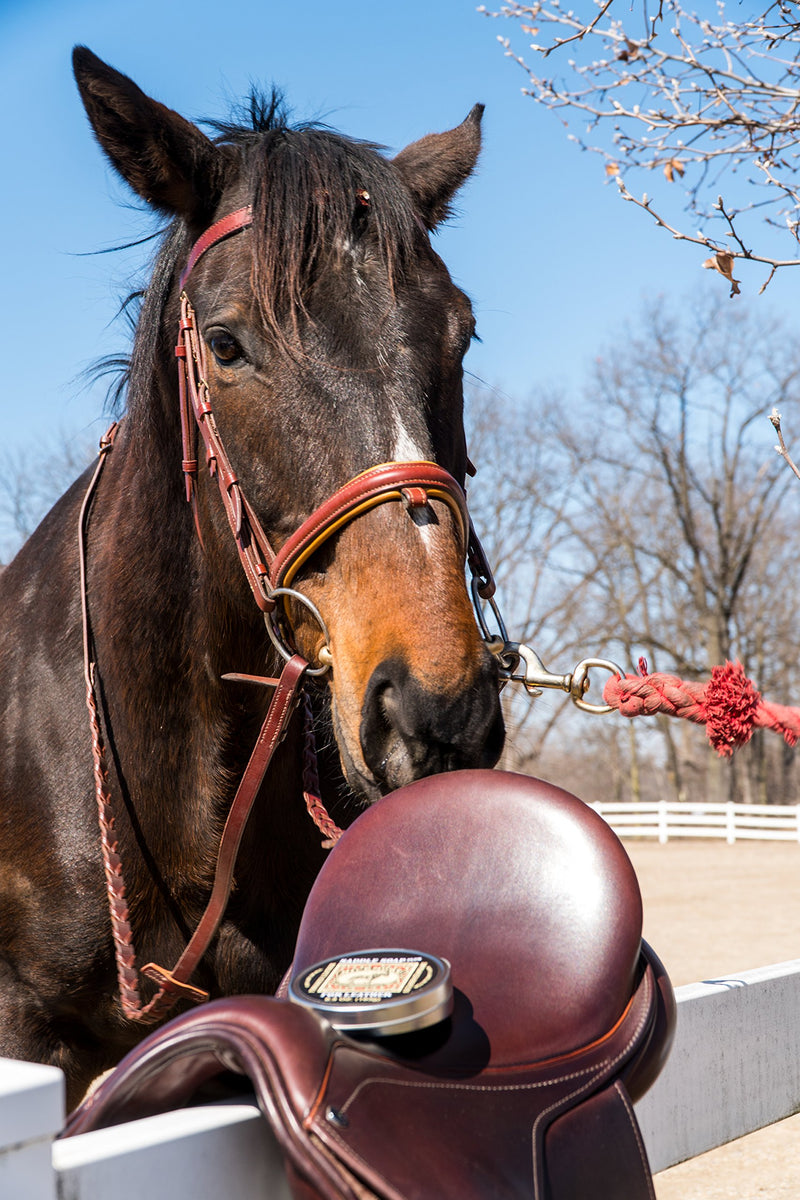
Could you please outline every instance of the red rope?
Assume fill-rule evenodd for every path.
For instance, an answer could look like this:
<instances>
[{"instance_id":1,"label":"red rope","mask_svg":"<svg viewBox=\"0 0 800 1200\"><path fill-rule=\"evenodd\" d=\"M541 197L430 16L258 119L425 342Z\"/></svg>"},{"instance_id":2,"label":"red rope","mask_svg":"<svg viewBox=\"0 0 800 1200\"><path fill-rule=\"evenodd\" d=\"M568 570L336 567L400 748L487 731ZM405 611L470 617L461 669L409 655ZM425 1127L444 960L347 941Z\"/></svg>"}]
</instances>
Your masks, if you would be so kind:
<instances>
[{"instance_id":1,"label":"red rope","mask_svg":"<svg viewBox=\"0 0 800 1200\"><path fill-rule=\"evenodd\" d=\"M331 849L341 837L343 832L330 817L320 797L320 787L318 775L316 746L311 701L307 690L303 690L304 716L303 792L307 811L318 828L324 835L323 848Z\"/></svg>"},{"instance_id":2,"label":"red rope","mask_svg":"<svg viewBox=\"0 0 800 1200\"><path fill-rule=\"evenodd\" d=\"M709 743L722 756L730 756L739 747L747 743L755 728L768 728L780 732L789 746L794 746L800 736L800 709L765 702L737 660L713 668L710 681L703 683L686 682L673 675L661 673L648 674L645 660L640 660L641 675L614 676L605 684L603 700L628 717L663 713L706 725Z\"/></svg>"}]
</instances>

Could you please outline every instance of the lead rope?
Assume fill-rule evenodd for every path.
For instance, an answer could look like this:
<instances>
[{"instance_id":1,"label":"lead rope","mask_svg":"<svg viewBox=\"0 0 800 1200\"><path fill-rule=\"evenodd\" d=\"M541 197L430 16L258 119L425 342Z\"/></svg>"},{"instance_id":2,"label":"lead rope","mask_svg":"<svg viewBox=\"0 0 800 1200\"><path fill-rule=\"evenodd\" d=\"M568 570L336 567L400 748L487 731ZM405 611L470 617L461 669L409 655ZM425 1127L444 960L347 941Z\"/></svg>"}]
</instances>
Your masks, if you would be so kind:
<instances>
[{"instance_id":1,"label":"lead rope","mask_svg":"<svg viewBox=\"0 0 800 1200\"><path fill-rule=\"evenodd\" d=\"M673 674L659 672L649 673L645 658L639 658L639 675L627 673L615 663L604 659L585 659L570 672L562 675L548 671L535 651L528 645L509 641L504 633L491 637L480 609L476 606L487 646L498 658L501 687L510 682L522 684L529 695L536 697L547 687L568 693L576 706L586 712L600 714L615 711L625 717L666 715L705 725L708 742L720 757L729 757L748 742L757 728L775 730L791 748L800 740L800 708L765 701L739 661L729 662L712 667L710 679L703 681L686 681ZM602 703L593 703L585 699L592 669L601 669L610 675L603 688ZM502 628L502 619L495 610Z\"/></svg>"},{"instance_id":2,"label":"lead rope","mask_svg":"<svg viewBox=\"0 0 800 1200\"><path fill-rule=\"evenodd\" d=\"M728 757L748 742L756 728L771 729L780 734L789 746L794 746L800 735L800 709L765 701L738 661L712 667L710 680L703 682L689 682L667 673L648 673L646 660L639 659L639 675L617 675L606 681L603 699L626 717L663 713L705 725L709 743L721 757Z\"/></svg>"}]
</instances>

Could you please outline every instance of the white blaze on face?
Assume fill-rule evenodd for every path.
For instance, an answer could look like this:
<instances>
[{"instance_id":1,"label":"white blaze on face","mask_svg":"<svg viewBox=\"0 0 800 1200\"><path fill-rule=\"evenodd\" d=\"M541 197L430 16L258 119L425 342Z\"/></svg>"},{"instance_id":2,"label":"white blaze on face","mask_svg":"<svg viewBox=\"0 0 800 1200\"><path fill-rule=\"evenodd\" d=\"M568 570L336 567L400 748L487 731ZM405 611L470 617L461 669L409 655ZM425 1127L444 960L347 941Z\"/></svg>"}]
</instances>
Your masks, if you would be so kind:
<instances>
[{"instance_id":1,"label":"white blaze on face","mask_svg":"<svg viewBox=\"0 0 800 1200\"><path fill-rule=\"evenodd\" d=\"M414 440L402 424L399 416L395 415L394 419L395 431L393 454L393 461L402 462L408 462L429 461L430 451L424 451Z\"/></svg>"},{"instance_id":2,"label":"white blaze on face","mask_svg":"<svg viewBox=\"0 0 800 1200\"><path fill-rule=\"evenodd\" d=\"M392 457L394 462L411 462L430 461L430 449L424 450L415 442L403 425L398 415L394 415L395 435ZM409 509L409 515L417 526L426 551L430 555L434 551L437 532L441 529L440 523L430 520L430 510L426 509Z\"/></svg>"}]
</instances>

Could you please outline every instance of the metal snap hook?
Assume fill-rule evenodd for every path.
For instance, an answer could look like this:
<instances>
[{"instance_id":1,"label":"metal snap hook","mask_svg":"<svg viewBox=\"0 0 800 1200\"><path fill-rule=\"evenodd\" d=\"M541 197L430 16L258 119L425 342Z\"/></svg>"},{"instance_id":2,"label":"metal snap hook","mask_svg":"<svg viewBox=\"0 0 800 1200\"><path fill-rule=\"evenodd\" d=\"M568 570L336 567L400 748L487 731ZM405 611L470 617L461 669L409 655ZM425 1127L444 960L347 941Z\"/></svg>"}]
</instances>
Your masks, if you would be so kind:
<instances>
[{"instance_id":1,"label":"metal snap hook","mask_svg":"<svg viewBox=\"0 0 800 1200\"><path fill-rule=\"evenodd\" d=\"M594 668L606 670L613 675L624 677L623 669L610 660L591 658L582 660L571 673L559 674L551 672L546 668L538 654L529 646L523 643L503 642L495 639L486 643L499 660L502 683L512 682L521 683L530 696L541 696L543 689L559 690L568 694L576 706L583 711L598 714L614 711L614 706L586 701L584 697L590 686L590 671Z\"/></svg>"}]
</instances>

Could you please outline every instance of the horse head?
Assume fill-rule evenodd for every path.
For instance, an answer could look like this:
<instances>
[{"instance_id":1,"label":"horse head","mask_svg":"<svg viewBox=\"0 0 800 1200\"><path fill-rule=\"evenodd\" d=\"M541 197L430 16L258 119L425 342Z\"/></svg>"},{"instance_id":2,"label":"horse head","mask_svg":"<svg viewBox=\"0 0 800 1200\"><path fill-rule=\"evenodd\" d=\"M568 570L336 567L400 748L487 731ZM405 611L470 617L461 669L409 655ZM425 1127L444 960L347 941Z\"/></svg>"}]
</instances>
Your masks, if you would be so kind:
<instances>
[{"instance_id":1,"label":"horse head","mask_svg":"<svg viewBox=\"0 0 800 1200\"><path fill-rule=\"evenodd\" d=\"M129 404L161 404L179 474L180 438L175 365L171 356L184 289L197 327L203 376L219 433L249 506L278 556L297 530L329 497L379 464L434 463L463 487L467 461L462 415L462 360L475 330L471 306L432 247L429 234L446 217L452 197L474 168L480 145L481 105L450 132L425 136L389 160L374 147L314 126L288 127L274 102L254 107L250 127L219 126L214 140L83 48L77 48L73 60L81 96L98 140L113 166L141 197L172 221L147 298L134 350L134 383L150 360L150 381ZM291 596L281 596L283 635L314 665L327 665L334 733L347 783L365 801L435 771L494 765L504 741L496 669L474 620L464 570L467 528L454 488L417 488L404 503L366 504L291 564ZM246 629L263 660L270 647L246 584L210 462L200 456L194 493L206 584L225 604L228 624ZM194 245L217 222L245 209L249 215L233 236L212 240L180 284Z\"/></svg>"}]
</instances>

